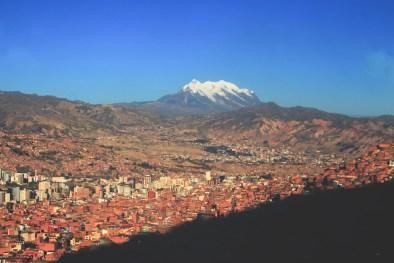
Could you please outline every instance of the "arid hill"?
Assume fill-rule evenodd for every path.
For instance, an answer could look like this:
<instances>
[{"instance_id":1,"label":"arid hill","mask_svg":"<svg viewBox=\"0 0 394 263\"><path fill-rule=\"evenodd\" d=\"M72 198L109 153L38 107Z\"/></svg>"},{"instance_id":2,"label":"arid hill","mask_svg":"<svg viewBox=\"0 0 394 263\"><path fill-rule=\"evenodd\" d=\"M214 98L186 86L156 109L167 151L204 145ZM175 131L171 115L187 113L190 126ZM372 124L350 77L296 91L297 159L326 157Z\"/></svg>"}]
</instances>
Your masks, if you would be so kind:
<instances>
[{"instance_id":1,"label":"arid hill","mask_svg":"<svg viewBox=\"0 0 394 263\"><path fill-rule=\"evenodd\" d=\"M209 139L213 142L228 144L239 143L276 146L281 145L291 146L295 150L318 150L328 153L342 153L354 157L370 147L385 141L391 141L394 137L394 116L385 116L370 118L355 118L343 115L324 112L316 109L299 107L287 108L281 107L273 103L264 103L259 106L222 113L213 113L201 115L169 117L153 113L143 107L125 107L121 105L95 105L77 101L71 101L50 96L42 96L26 94L15 92L0 92L0 127L4 132L27 133L42 133L52 135L58 134L71 136L104 134L111 135L130 132L130 127L139 127L159 129L168 128L177 133L190 133L191 136Z\"/></svg>"},{"instance_id":2,"label":"arid hill","mask_svg":"<svg viewBox=\"0 0 394 263\"><path fill-rule=\"evenodd\" d=\"M201 118L198 125L201 132L208 138L214 140L218 139L236 142L253 143L253 144L286 145L291 146L297 149L308 150L319 150L327 152L352 153L357 154L364 151L372 146L385 141L391 141L394 137L394 116L385 116L370 118L355 118L339 114L329 113L311 108L297 107L287 108L281 107L273 103L265 103L260 106L252 108L247 108L232 112L218 114L205 118Z\"/></svg>"},{"instance_id":3,"label":"arid hill","mask_svg":"<svg viewBox=\"0 0 394 263\"><path fill-rule=\"evenodd\" d=\"M73 135L77 135L84 132L93 132L104 131L115 132L120 131L125 127L139 125L151 125L150 115L135 110L109 105L94 105L78 101L71 101L50 96L41 96L16 92L0 92L0 126L4 131L19 132L32 132L57 133Z\"/></svg>"}]
</instances>

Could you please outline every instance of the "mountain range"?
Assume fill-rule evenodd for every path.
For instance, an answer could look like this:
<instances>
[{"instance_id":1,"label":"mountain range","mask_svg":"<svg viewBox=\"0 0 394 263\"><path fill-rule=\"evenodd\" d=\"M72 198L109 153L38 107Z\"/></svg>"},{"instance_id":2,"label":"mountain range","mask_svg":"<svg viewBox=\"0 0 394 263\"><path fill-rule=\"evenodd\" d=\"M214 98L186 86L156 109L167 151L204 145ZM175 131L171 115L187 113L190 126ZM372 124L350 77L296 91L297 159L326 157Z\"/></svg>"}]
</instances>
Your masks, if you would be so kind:
<instances>
[{"instance_id":1,"label":"mountain range","mask_svg":"<svg viewBox=\"0 0 394 263\"><path fill-rule=\"evenodd\" d=\"M154 119L151 114L129 108L119 107L112 105L96 105L78 101L72 101L51 96L41 96L33 94L26 94L18 92L0 92L0 126L2 130L10 132L26 133L33 132L39 132L49 134L56 133L70 135L78 135L84 132L101 131L114 132L121 131L123 127L138 125L148 126L151 122L150 118Z\"/></svg>"},{"instance_id":2,"label":"mountain range","mask_svg":"<svg viewBox=\"0 0 394 263\"><path fill-rule=\"evenodd\" d=\"M392 141L394 137L394 116L381 116L369 118L356 118L338 114L330 113L311 108L299 107L284 108L274 103L263 103L256 107L248 108L244 108L237 111L222 113L199 119L199 127L202 134L206 134L209 138L257 144L268 144L272 146L282 145L291 147L302 150L322 150L328 153L330 152L345 153L364 151L369 147L377 143Z\"/></svg>"},{"instance_id":3,"label":"mountain range","mask_svg":"<svg viewBox=\"0 0 394 263\"><path fill-rule=\"evenodd\" d=\"M188 115L205 114L215 112L224 112L231 111L247 107L257 106L261 103L259 99L252 90L241 88L234 84L223 80L217 81L210 81L202 82L194 79L189 83L187 84L176 93L163 96L156 101L141 103L120 103L124 106L134 107L159 114L163 116L175 116Z\"/></svg>"},{"instance_id":4,"label":"mountain range","mask_svg":"<svg viewBox=\"0 0 394 263\"><path fill-rule=\"evenodd\" d=\"M394 116L384 116L364 118L357 118L326 112L311 108L299 107L284 108L274 103L262 103L251 90L239 88L235 85L224 81L202 83L194 79L175 94L165 96L154 102L142 103L98 105L78 101L74 101L48 96L41 96L16 92L0 92L0 126L3 131L21 133L37 132L47 134L59 134L69 136L79 136L83 134L106 134L127 133L129 128L142 127L159 131L164 128L175 129L193 134L197 138L203 138L213 142L226 141L226 143L238 142L257 145L267 144L272 146L283 145L302 150L318 150L327 152L348 153L356 154L370 146L383 142L392 141L394 137Z\"/></svg>"}]
</instances>

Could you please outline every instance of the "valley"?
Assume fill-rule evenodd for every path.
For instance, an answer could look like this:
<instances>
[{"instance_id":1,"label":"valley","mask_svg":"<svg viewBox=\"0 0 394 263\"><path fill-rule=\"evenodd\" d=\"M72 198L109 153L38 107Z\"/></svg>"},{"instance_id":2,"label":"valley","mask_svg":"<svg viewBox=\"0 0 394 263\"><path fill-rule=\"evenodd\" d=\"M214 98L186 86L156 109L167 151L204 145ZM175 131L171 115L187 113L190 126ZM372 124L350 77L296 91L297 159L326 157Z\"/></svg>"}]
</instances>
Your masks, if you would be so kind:
<instances>
[{"instance_id":1,"label":"valley","mask_svg":"<svg viewBox=\"0 0 394 263\"><path fill-rule=\"evenodd\" d=\"M147 103L143 107L127 104L97 105L45 96L16 93L1 93L0 98L0 122L2 126L0 137L0 219L0 255L7 260L36 260L55 261L65 254L111 243L120 244L141 233L168 232L174 227L199 218L213 218L226 216L296 195L304 195L315 191L357 188L367 184L383 183L392 179L394 156L393 146L394 130L393 116L354 118L303 107L285 108L273 103L260 103L225 112L223 107L206 115L194 110L197 104L170 107L186 107L188 111L178 111L173 115L167 110L165 116L156 112L156 106L146 111ZM210 97L218 100L215 94Z\"/></svg>"}]
</instances>

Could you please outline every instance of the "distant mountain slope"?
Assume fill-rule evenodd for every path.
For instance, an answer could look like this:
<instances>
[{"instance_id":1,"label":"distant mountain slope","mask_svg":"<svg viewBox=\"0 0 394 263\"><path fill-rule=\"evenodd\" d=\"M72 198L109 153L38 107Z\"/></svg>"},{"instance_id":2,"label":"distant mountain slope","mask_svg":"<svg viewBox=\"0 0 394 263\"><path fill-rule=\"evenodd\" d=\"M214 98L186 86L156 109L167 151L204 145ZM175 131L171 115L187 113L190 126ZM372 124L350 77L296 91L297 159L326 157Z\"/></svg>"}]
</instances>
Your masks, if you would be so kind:
<instances>
[{"instance_id":1,"label":"distant mountain slope","mask_svg":"<svg viewBox=\"0 0 394 263\"><path fill-rule=\"evenodd\" d=\"M50 96L41 96L16 92L0 92L0 127L6 131L27 132L38 132L51 133L55 132L75 134L80 132L104 130L111 131L118 131L125 127L133 125L149 125L151 122L149 114L143 113L136 110L117 107L110 105L94 105L82 102L63 99Z\"/></svg>"},{"instance_id":2,"label":"distant mountain slope","mask_svg":"<svg viewBox=\"0 0 394 263\"><path fill-rule=\"evenodd\" d=\"M136 262L140 263L159 262L183 263L220 262L233 263L246 262L311 262L327 263L338 262L394 262L394 251L392 247L392 239L394 232L392 201L394 197L394 183L389 183L382 185L374 185L352 190L343 190L328 192L317 192L308 196L295 196L280 202L269 204L253 210L210 221L196 221L181 226L165 235L154 235L133 237L130 242L121 246L114 245L83 252L76 255L65 256L59 262L110 262L115 259L119 262Z\"/></svg>"},{"instance_id":3,"label":"distant mountain slope","mask_svg":"<svg viewBox=\"0 0 394 263\"><path fill-rule=\"evenodd\" d=\"M193 80L184 86L181 90L174 94L166 95L155 101L143 103L123 103L120 105L134 107L159 114L163 116L176 116L211 113L216 112L223 112L236 110L242 108L259 105L260 101L252 90L240 88L234 84L223 80L215 82L211 81L201 82L197 80Z\"/></svg>"},{"instance_id":4,"label":"distant mountain slope","mask_svg":"<svg viewBox=\"0 0 394 263\"><path fill-rule=\"evenodd\" d=\"M114 105L142 111L152 113L165 118L171 118L184 116L197 115L201 115L208 114L207 109L202 109L198 107L184 106L180 105L170 104L158 101L151 101L147 102L142 102L120 103L114 104Z\"/></svg>"},{"instance_id":5,"label":"distant mountain slope","mask_svg":"<svg viewBox=\"0 0 394 263\"><path fill-rule=\"evenodd\" d=\"M262 105L251 108L246 108L233 112L216 114L211 116L194 120L194 125L198 126L202 134L211 139L224 139L233 141L257 144L266 143L273 145L284 145L307 150L323 150L329 152L340 152L349 153L349 151L362 151L381 142L390 141L394 138L394 116L386 116L371 118L354 118L339 114L333 114L311 108L297 107L287 108L281 107L273 103L263 103Z\"/></svg>"},{"instance_id":6,"label":"distant mountain slope","mask_svg":"<svg viewBox=\"0 0 394 263\"><path fill-rule=\"evenodd\" d=\"M95 105L48 96L42 96L12 92L0 92L0 129L13 132L39 132L51 134L56 133L74 135L104 132L114 133L126 131L128 127L167 127L178 131L192 129L197 137L205 137L215 142L225 141L227 143L236 142L257 145L263 144L278 145L284 145L304 150L320 150L331 153L357 154L369 147L385 141L391 141L394 137L394 116L384 116L372 118L354 118L343 115L329 113L309 108L299 107L285 108L272 103L261 103L257 106L242 108L238 110L227 112L193 115L199 109L190 107L176 106L169 106L161 102L149 102L140 104L150 108L155 107L158 113L173 111L170 115L178 117L170 120L168 115L164 115L153 113L136 104L132 106L114 105ZM190 115L183 115L186 110Z\"/></svg>"}]
</instances>

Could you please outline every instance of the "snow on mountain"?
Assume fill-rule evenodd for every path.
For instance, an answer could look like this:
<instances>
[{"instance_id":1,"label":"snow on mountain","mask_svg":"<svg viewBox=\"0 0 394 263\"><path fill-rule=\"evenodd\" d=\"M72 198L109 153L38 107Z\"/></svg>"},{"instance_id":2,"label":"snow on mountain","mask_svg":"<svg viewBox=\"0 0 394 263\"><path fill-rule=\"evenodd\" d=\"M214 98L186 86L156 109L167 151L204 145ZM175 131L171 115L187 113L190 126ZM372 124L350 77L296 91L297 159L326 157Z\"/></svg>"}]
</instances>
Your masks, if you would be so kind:
<instances>
[{"instance_id":1,"label":"snow on mountain","mask_svg":"<svg viewBox=\"0 0 394 263\"><path fill-rule=\"evenodd\" d=\"M187 92L196 93L202 96L206 97L213 102L217 102L217 97L219 96L227 98L229 94L239 97L242 100L246 100L239 94L245 94L246 96L253 97L254 92L250 90L246 89L242 89L236 86L235 84L222 80L215 82L211 81L207 81L203 83L197 80L193 79L190 83L186 84L182 89L182 91Z\"/></svg>"},{"instance_id":2,"label":"snow on mountain","mask_svg":"<svg viewBox=\"0 0 394 263\"><path fill-rule=\"evenodd\" d=\"M260 102L258 98L254 93L254 92L248 89L240 88L235 84L222 80L216 82L212 81L201 82L194 79L183 87L180 91L174 94L168 95L161 98L157 101L174 106L180 106L186 108L192 108L201 112L229 111L231 110L258 105Z\"/></svg>"}]
</instances>

